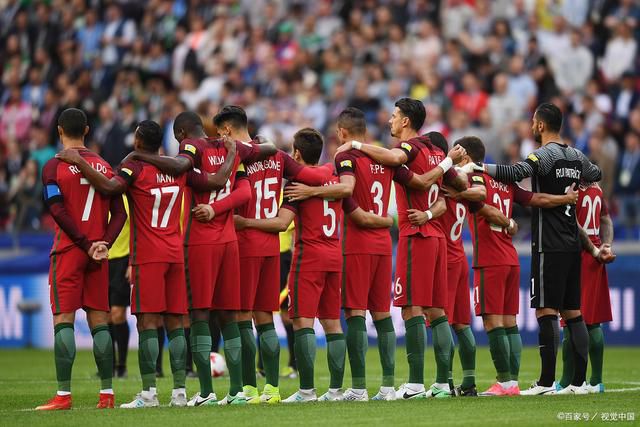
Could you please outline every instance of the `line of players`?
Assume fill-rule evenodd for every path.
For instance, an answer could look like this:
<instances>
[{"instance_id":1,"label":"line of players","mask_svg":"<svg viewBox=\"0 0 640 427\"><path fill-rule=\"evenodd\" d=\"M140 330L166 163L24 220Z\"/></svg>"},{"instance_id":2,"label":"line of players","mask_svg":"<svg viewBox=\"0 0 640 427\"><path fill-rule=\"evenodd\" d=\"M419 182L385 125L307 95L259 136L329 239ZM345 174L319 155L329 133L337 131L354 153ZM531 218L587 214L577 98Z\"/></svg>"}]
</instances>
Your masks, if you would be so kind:
<instances>
[{"instance_id":1,"label":"line of players","mask_svg":"<svg viewBox=\"0 0 640 427\"><path fill-rule=\"evenodd\" d=\"M163 134L158 124L144 120L135 131L135 151L122 162L116 176L102 159L83 148L83 138L88 130L84 113L70 108L60 116L59 131L65 150L46 165L43 175L45 199L58 226L52 254L50 280L55 329L55 354L59 393L39 410L71 408L70 379L74 356L73 317L78 307L87 310L101 382L99 407L113 407L111 342L106 326L108 309L106 255L125 219L120 194L127 192L131 220L132 310L138 319L140 368L143 390L125 408L159 406L154 375L159 344L155 327L163 316L168 332L173 383L172 406L280 402L278 383L279 344L271 314L279 308L279 233L295 222L296 238L289 280L289 314L293 320L300 389L283 402L367 400L365 357L367 349L366 310L371 312L378 336L383 385L372 400L387 400L478 395L475 385L475 341L470 328L469 273L460 238L465 217L469 219L474 249L474 306L487 331L498 381L484 395L519 395L517 379L522 345L515 320L518 309L519 263L511 239L518 227L511 218L513 202L545 208L576 203L578 191L571 189L564 195L534 194L514 185L501 184L485 174L457 172L452 166L484 161L484 146L477 137L461 138L450 151L441 134L418 135L426 114L420 101L404 98L398 101L389 121L392 135L401 142L391 150L365 143L366 121L361 111L349 107L338 116L337 131L340 144L334 165L317 166L323 147L322 135L310 128L295 133L292 158L267 142L250 139L245 112L240 107L226 106L213 118L221 140L206 137L201 119L191 111L179 114L173 128L181 150L176 158L157 156ZM209 366L211 339L207 318L215 314L221 325L230 380L229 393L219 401L213 390ZM389 311L391 302L401 308L405 322L409 380L395 390L395 333ZM330 389L318 399L314 382L315 342L313 323L317 317L326 332ZM387 210L393 181L395 186L400 232L393 297L389 291L392 253ZM436 375L435 384L424 389L425 316L433 334ZM201 389L187 402L185 387L185 352L190 345ZM458 338L463 377L460 387L453 391L452 366L454 343L450 324ZM259 394L255 372L256 340L252 331L256 324L267 384ZM352 387L342 392L346 350L352 371ZM191 318L190 343L185 340L181 317L188 312ZM609 240L601 256L591 244L592 253L601 261L611 256ZM588 216L595 226L597 203L593 200ZM345 335L339 321L342 307L348 323ZM184 214L180 228L180 201L184 199ZM595 270L604 271L600 264L584 262ZM280 192L286 197L279 208ZM283 178L291 182L283 190Z\"/></svg>"}]
</instances>

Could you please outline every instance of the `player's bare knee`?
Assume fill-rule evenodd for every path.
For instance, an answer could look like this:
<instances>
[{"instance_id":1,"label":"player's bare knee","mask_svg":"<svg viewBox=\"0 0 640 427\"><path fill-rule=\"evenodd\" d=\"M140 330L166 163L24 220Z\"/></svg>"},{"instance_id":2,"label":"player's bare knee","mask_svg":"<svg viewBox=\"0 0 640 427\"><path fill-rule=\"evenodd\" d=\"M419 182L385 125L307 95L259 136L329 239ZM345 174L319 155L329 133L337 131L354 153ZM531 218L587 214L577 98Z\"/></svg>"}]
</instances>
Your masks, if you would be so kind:
<instances>
[{"instance_id":1,"label":"player's bare knee","mask_svg":"<svg viewBox=\"0 0 640 427\"><path fill-rule=\"evenodd\" d=\"M74 323L75 319L75 312L71 312L73 313L59 313L54 315L53 317L54 323L53 321L54 325L55 326L62 323Z\"/></svg>"},{"instance_id":2,"label":"player's bare knee","mask_svg":"<svg viewBox=\"0 0 640 427\"><path fill-rule=\"evenodd\" d=\"M190 314L190 318L192 322L199 321L203 321L208 322L210 315L209 310L205 310L195 309L196 310L191 310Z\"/></svg>"},{"instance_id":3,"label":"player's bare knee","mask_svg":"<svg viewBox=\"0 0 640 427\"><path fill-rule=\"evenodd\" d=\"M341 324L339 319L320 319L320 322L322 326L325 333L326 334L335 334L342 333L342 331Z\"/></svg>"},{"instance_id":4,"label":"player's bare knee","mask_svg":"<svg viewBox=\"0 0 640 427\"><path fill-rule=\"evenodd\" d=\"M391 316L390 312L371 312L371 316L374 321L378 321L383 320L387 318L391 317Z\"/></svg>"},{"instance_id":5,"label":"player's bare knee","mask_svg":"<svg viewBox=\"0 0 640 427\"><path fill-rule=\"evenodd\" d=\"M239 311L237 314L237 320L240 321L250 321L253 319L253 315L252 311Z\"/></svg>"},{"instance_id":6,"label":"player's bare knee","mask_svg":"<svg viewBox=\"0 0 640 427\"><path fill-rule=\"evenodd\" d=\"M502 321L502 316L490 315L483 315L483 324L486 331L490 331L496 328L500 327L504 327L504 325Z\"/></svg>"},{"instance_id":7,"label":"player's bare knee","mask_svg":"<svg viewBox=\"0 0 640 427\"><path fill-rule=\"evenodd\" d=\"M108 324L109 320L109 313L104 311L92 310L87 310L87 321L90 328L93 329L95 326Z\"/></svg>"},{"instance_id":8,"label":"player's bare knee","mask_svg":"<svg viewBox=\"0 0 640 427\"><path fill-rule=\"evenodd\" d=\"M296 331L301 329L308 328L313 328L314 320L313 318L308 318L298 317L292 319L293 327Z\"/></svg>"},{"instance_id":9,"label":"player's bare knee","mask_svg":"<svg viewBox=\"0 0 640 427\"><path fill-rule=\"evenodd\" d=\"M552 308L539 308L537 309L536 310L536 318L539 318L543 316L552 315L556 315L556 317L559 313L559 310Z\"/></svg>"},{"instance_id":10,"label":"player's bare knee","mask_svg":"<svg viewBox=\"0 0 640 427\"><path fill-rule=\"evenodd\" d=\"M253 312L253 318L255 322L256 325L261 325L266 324L273 323L273 314L270 312L257 311Z\"/></svg>"},{"instance_id":11,"label":"player's bare knee","mask_svg":"<svg viewBox=\"0 0 640 427\"><path fill-rule=\"evenodd\" d=\"M423 308L418 306L406 306L402 308L402 317L404 321L408 320L414 317L421 316L423 315Z\"/></svg>"},{"instance_id":12,"label":"player's bare knee","mask_svg":"<svg viewBox=\"0 0 640 427\"><path fill-rule=\"evenodd\" d=\"M346 319L347 318L358 316L365 317L366 313L366 311L364 310L350 309L346 309L345 307L344 311Z\"/></svg>"},{"instance_id":13,"label":"player's bare knee","mask_svg":"<svg viewBox=\"0 0 640 427\"><path fill-rule=\"evenodd\" d=\"M431 322L445 315L445 313L444 309L435 307L431 307L424 310L425 315L426 315L430 322Z\"/></svg>"},{"instance_id":14,"label":"player's bare knee","mask_svg":"<svg viewBox=\"0 0 640 427\"><path fill-rule=\"evenodd\" d=\"M562 310L560 313L562 317L565 321L573 319L578 317L582 315L580 310Z\"/></svg>"},{"instance_id":15,"label":"player's bare knee","mask_svg":"<svg viewBox=\"0 0 640 427\"><path fill-rule=\"evenodd\" d=\"M172 331L183 327L183 316L181 315L171 314L168 314L164 315L164 322L165 326L168 331Z\"/></svg>"},{"instance_id":16,"label":"player's bare knee","mask_svg":"<svg viewBox=\"0 0 640 427\"><path fill-rule=\"evenodd\" d=\"M504 315L503 318L503 326L506 328L510 328L516 326L517 326L517 320L516 316L512 315Z\"/></svg>"},{"instance_id":17,"label":"player's bare knee","mask_svg":"<svg viewBox=\"0 0 640 427\"><path fill-rule=\"evenodd\" d=\"M110 313L110 317L111 323L116 324L121 324L126 322L126 307L120 306L112 306L111 309Z\"/></svg>"}]
</instances>

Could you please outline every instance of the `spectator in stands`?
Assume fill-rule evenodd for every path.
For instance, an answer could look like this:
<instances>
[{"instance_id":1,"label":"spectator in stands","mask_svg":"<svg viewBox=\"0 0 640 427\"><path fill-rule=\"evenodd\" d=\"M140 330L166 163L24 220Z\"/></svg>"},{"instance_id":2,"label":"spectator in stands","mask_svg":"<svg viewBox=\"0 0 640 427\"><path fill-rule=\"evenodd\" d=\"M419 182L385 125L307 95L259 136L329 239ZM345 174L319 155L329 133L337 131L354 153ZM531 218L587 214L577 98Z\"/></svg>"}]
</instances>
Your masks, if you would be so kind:
<instances>
[{"instance_id":1,"label":"spectator in stands","mask_svg":"<svg viewBox=\"0 0 640 427\"><path fill-rule=\"evenodd\" d=\"M624 224L629 228L640 226L640 135L636 132L630 132L626 135L625 142L625 150L620 159L617 187L621 203L621 213Z\"/></svg>"},{"instance_id":2,"label":"spectator in stands","mask_svg":"<svg viewBox=\"0 0 640 427\"><path fill-rule=\"evenodd\" d=\"M630 26L626 22L616 26L614 30L616 36L607 43L605 53L601 65L601 70L604 76L609 83L615 83L621 77L624 72L632 69L636 60L637 48L637 43L632 34Z\"/></svg>"}]
</instances>

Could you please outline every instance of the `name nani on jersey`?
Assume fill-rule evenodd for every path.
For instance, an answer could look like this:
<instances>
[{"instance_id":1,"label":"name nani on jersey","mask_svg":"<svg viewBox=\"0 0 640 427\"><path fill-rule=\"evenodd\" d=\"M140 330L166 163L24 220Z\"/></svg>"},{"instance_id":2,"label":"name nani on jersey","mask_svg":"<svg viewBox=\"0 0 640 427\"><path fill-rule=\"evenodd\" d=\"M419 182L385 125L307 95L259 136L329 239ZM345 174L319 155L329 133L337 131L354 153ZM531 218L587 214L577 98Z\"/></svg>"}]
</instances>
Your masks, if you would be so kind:
<instances>
[{"instance_id":1,"label":"name nani on jersey","mask_svg":"<svg viewBox=\"0 0 640 427\"><path fill-rule=\"evenodd\" d=\"M581 176L581 172L579 169L573 168L556 168L555 172L556 174L556 178L569 178L579 180Z\"/></svg>"},{"instance_id":2,"label":"name nani on jersey","mask_svg":"<svg viewBox=\"0 0 640 427\"><path fill-rule=\"evenodd\" d=\"M170 175L162 174L158 173L157 175L156 173L156 179L158 184L171 183L175 182L175 178L174 177Z\"/></svg>"}]
</instances>

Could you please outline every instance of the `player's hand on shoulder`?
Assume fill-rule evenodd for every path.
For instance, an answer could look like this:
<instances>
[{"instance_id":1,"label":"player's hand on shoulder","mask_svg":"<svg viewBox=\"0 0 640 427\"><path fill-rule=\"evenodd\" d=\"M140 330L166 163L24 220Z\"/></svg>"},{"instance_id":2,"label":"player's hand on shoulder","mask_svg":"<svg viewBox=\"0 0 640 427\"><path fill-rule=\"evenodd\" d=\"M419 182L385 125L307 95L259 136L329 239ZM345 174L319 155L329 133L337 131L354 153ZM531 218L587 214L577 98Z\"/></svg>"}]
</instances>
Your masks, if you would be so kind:
<instances>
[{"instance_id":1,"label":"player's hand on shoulder","mask_svg":"<svg viewBox=\"0 0 640 427\"><path fill-rule=\"evenodd\" d=\"M407 210L408 214L408 218L411 224L415 226L420 226L425 224L429 219L427 213L423 211L415 209L409 209Z\"/></svg>"},{"instance_id":2,"label":"player's hand on shoulder","mask_svg":"<svg viewBox=\"0 0 640 427\"><path fill-rule=\"evenodd\" d=\"M88 253L89 257L98 262L108 258L108 251L107 242L103 241L97 241L92 243L91 247L89 248Z\"/></svg>"},{"instance_id":3,"label":"player's hand on shoulder","mask_svg":"<svg viewBox=\"0 0 640 427\"><path fill-rule=\"evenodd\" d=\"M138 160L139 160L138 156L136 151L131 151L120 163L120 164L124 164L129 161Z\"/></svg>"},{"instance_id":4,"label":"player's hand on shoulder","mask_svg":"<svg viewBox=\"0 0 640 427\"><path fill-rule=\"evenodd\" d=\"M258 144L271 144L275 146L275 144L273 140L272 140L268 137L267 136L258 134L258 135L255 136L255 140L256 140Z\"/></svg>"},{"instance_id":5,"label":"player's hand on shoulder","mask_svg":"<svg viewBox=\"0 0 640 427\"><path fill-rule=\"evenodd\" d=\"M600 252L596 258L599 262L603 264L607 264L613 262L616 258L617 257L613 252L610 244L603 244L600 248Z\"/></svg>"},{"instance_id":6,"label":"player's hand on shoulder","mask_svg":"<svg viewBox=\"0 0 640 427\"><path fill-rule=\"evenodd\" d=\"M195 218L200 222L209 222L215 217L215 213L213 208L208 204L199 204L192 209L192 213Z\"/></svg>"},{"instance_id":7,"label":"player's hand on shoulder","mask_svg":"<svg viewBox=\"0 0 640 427\"><path fill-rule=\"evenodd\" d=\"M78 150L70 148L71 149L65 149L56 154L56 158L66 163L75 165L79 164L82 160L82 156L80 155Z\"/></svg>"},{"instance_id":8,"label":"player's hand on shoulder","mask_svg":"<svg viewBox=\"0 0 640 427\"><path fill-rule=\"evenodd\" d=\"M313 188L301 183L293 183L284 188L284 197L289 199L289 201L300 201L305 200L313 196Z\"/></svg>"},{"instance_id":9,"label":"player's hand on shoulder","mask_svg":"<svg viewBox=\"0 0 640 427\"><path fill-rule=\"evenodd\" d=\"M446 185L442 185L441 189L445 196L451 198L455 200L460 200L461 198L461 192L458 191L452 187Z\"/></svg>"},{"instance_id":10,"label":"player's hand on shoulder","mask_svg":"<svg viewBox=\"0 0 640 427\"><path fill-rule=\"evenodd\" d=\"M447 157L451 158L454 164L458 164L463 158L466 154L466 150L460 145L456 145L448 152Z\"/></svg>"},{"instance_id":11,"label":"player's hand on shoulder","mask_svg":"<svg viewBox=\"0 0 640 427\"><path fill-rule=\"evenodd\" d=\"M223 135L222 138L223 144L227 152L235 152L237 148L237 144L235 140L228 135Z\"/></svg>"},{"instance_id":12,"label":"player's hand on shoulder","mask_svg":"<svg viewBox=\"0 0 640 427\"><path fill-rule=\"evenodd\" d=\"M235 229L238 230L242 230L246 228L246 218L243 217L239 215L234 215L234 221Z\"/></svg>"},{"instance_id":13,"label":"player's hand on shoulder","mask_svg":"<svg viewBox=\"0 0 640 427\"><path fill-rule=\"evenodd\" d=\"M484 172L484 166L481 164L476 163L472 162L470 162L460 168L463 173L469 174L475 172Z\"/></svg>"},{"instance_id":14,"label":"player's hand on shoulder","mask_svg":"<svg viewBox=\"0 0 640 427\"><path fill-rule=\"evenodd\" d=\"M344 153L349 151L352 149L352 145L351 142L349 142L339 146L336 151L334 157L342 153Z\"/></svg>"}]
</instances>

